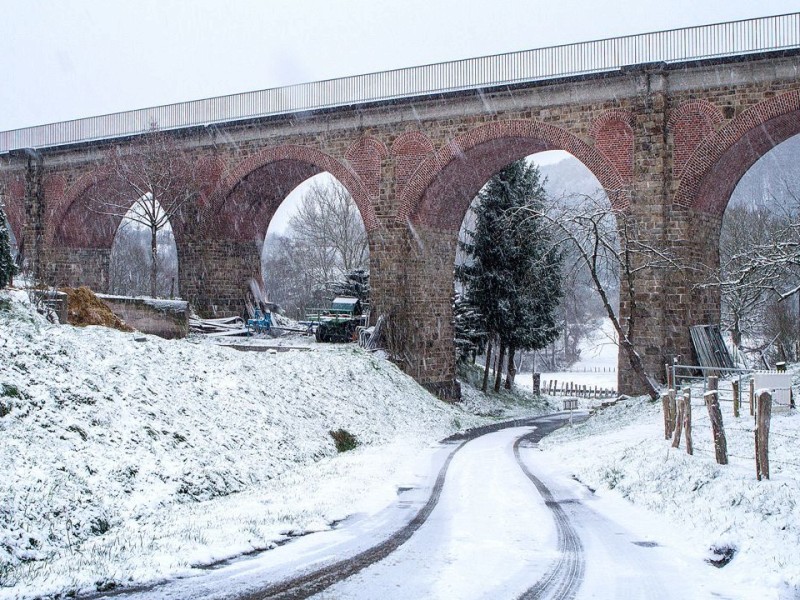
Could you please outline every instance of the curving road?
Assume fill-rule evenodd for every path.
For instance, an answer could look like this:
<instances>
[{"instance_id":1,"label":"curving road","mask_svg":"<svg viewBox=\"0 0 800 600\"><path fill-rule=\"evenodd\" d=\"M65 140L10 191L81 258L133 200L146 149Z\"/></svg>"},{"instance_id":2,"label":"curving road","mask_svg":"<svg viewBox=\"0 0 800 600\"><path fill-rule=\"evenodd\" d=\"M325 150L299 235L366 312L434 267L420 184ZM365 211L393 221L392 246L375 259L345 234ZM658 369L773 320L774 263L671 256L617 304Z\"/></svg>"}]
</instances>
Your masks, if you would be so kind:
<instances>
[{"instance_id":1,"label":"curving road","mask_svg":"<svg viewBox=\"0 0 800 600\"><path fill-rule=\"evenodd\" d=\"M582 599L733 598L713 589L713 578L687 576L686 558L671 550L640 539L624 525L593 510L590 491L554 472L535 445L542 437L565 423L563 414L514 423L509 428L491 427L446 444L433 462L428 485L402 493L396 505L367 520L354 519L335 531L308 536L252 559L240 560L204 575L116 595L140 598L209 598L251 600L266 598L375 599Z\"/></svg>"}]
</instances>

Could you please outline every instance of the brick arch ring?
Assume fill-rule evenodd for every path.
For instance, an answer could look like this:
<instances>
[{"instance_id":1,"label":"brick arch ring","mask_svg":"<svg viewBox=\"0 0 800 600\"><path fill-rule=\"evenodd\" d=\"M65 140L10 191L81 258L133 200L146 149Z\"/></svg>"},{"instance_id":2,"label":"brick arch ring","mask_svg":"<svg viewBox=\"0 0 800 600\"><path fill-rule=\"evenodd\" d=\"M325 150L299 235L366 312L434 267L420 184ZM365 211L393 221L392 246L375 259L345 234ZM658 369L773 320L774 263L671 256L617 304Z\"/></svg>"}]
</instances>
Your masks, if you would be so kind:
<instances>
[{"instance_id":1,"label":"brick arch ring","mask_svg":"<svg viewBox=\"0 0 800 600\"><path fill-rule=\"evenodd\" d=\"M514 120L485 124L455 138L421 163L406 185L399 200L398 221L404 223L408 220L424 224L429 222L428 208L423 203L426 191L449 165L475 148L488 142L507 140L516 140L528 145L533 151L528 154L546 150L564 150L576 157L593 173L607 193L613 209L624 210L630 203L630 182L623 177L603 154L573 134L556 126L536 121ZM509 155L506 164L525 156Z\"/></svg>"},{"instance_id":2,"label":"brick arch ring","mask_svg":"<svg viewBox=\"0 0 800 600\"><path fill-rule=\"evenodd\" d=\"M800 90L793 90L765 100L747 109L701 143L687 162L683 170L683 176L673 199L673 204L712 214L722 215L736 185L752 164L776 145L795 135L800 134Z\"/></svg>"},{"instance_id":3,"label":"brick arch ring","mask_svg":"<svg viewBox=\"0 0 800 600\"><path fill-rule=\"evenodd\" d=\"M63 195L56 204L52 211L47 214L44 241L46 246L51 246L55 240L56 234L60 229L67 214L74 203L94 185L98 183L101 179L96 173L92 172L83 174L69 187L65 191Z\"/></svg>"},{"instance_id":4,"label":"brick arch ring","mask_svg":"<svg viewBox=\"0 0 800 600\"><path fill-rule=\"evenodd\" d=\"M67 215L74 204L91 188L96 185L100 185L110 180L110 175L94 172L90 172L83 175L70 186L66 190L46 219L46 224L44 240L47 246L52 246L56 239L56 235L60 230ZM170 218L170 222L176 245L180 246L182 239L182 230L174 220ZM123 218L122 216L110 217L115 223L112 231L116 232ZM105 242L110 249L113 242L113 235L111 239L106 239Z\"/></svg>"},{"instance_id":5,"label":"brick arch ring","mask_svg":"<svg viewBox=\"0 0 800 600\"><path fill-rule=\"evenodd\" d=\"M361 215L365 228L368 233L374 230L378 224L374 208L364 185L356 173L334 158L321 151L307 146L291 145L282 145L264 150L244 160L222 179L218 193L210 207L210 213L215 214L221 210L227 198L235 191L237 187L248 175L261 168L275 162L288 160L306 163L314 166L322 172L326 171L338 180L350 193Z\"/></svg>"}]
</instances>

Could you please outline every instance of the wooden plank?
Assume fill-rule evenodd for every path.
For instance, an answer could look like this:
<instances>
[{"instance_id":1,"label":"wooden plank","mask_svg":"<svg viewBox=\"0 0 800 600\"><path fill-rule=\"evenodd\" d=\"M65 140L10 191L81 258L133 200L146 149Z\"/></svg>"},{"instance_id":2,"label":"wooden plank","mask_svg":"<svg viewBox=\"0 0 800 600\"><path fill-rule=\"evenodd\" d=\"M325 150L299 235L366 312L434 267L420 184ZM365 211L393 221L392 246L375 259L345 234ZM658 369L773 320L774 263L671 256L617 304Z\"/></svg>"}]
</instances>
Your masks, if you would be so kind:
<instances>
[{"instance_id":1,"label":"wooden plank","mask_svg":"<svg viewBox=\"0 0 800 600\"><path fill-rule=\"evenodd\" d=\"M690 327L690 335L700 366L707 367L727 368L731 369L735 367L733 360L723 340L720 329L718 325L699 325Z\"/></svg>"}]
</instances>

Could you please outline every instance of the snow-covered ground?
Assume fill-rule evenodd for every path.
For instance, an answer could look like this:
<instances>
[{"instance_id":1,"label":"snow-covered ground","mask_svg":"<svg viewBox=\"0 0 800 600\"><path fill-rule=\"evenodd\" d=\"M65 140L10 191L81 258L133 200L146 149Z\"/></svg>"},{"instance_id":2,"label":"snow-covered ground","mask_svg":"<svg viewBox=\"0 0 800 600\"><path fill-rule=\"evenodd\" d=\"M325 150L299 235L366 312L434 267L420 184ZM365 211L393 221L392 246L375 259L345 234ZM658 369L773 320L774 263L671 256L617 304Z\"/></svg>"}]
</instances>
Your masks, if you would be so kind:
<instances>
[{"instance_id":1,"label":"snow-covered ground","mask_svg":"<svg viewBox=\"0 0 800 600\"><path fill-rule=\"evenodd\" d=\"M372 515L397 500L398 488L417 480L438 450L434 442L454 431L488 421L473 412L503 419L547 408L509 402L505 396L488 399L466 386L463 406L450 406L435 399L387 361L353 347L306 344L310 351L242 352L206 343L173 341L97 328L53 327L28 310L21 293L0 293L0 598L19 599L143 583L197 572L200 566L278 544L300 534L330 529L333 523L355 514ZM734 559L718 573L754 598L800 598L800 464L797 413L773 414L771 444L772 480L757 482L752 454L752 418L733 419L729 404L723 404L731 465L715 464L707 418L698 393L695 397L695 456L664 441L660 406L643 399L628 399L597 413L586 422L545 439L535 463L563 482L574 476L595 491L596 509L630 521L644 539L683 550L700 577L712 547L735 549ZM328 431L341 428L355 434L361 446L338 455ZM610 557L590 554L586 561L608 561Z\"/></svg>"},{"instance_id":2,"label":"snow-covered ground","mask_svg":"<svg viewBox=\"0 0 800 600\"><path fill-rule=\"evenodd\" d=\"M617 369L618 353L617 336L609 319L604 318L597 330L580 344L580 360L573 364L569 370L556 372L541 372L542 387L554 379L560 386L567 382L575 385L617 390ZM517 384L525 389L532 389L532 374L527 372L517 374L516 378Z\"/></svg>"},{"instance_id":3,"label":"snow-covered ground","mask_svg":"<svg viewBox=\"0 0 800 600\"><path fill-rule=\"evenodd\" d=\"M564 476L574 476L603 499L614 501L613 514L618 520L632 503L646 512L635 512L636 528L657 543L683 549L696 570L705 568L704 559L712 556L711 548L735 550L733 560L722 569L726 579L748 598L800 598L800 417L795 410L773 412L770 437L771 480L757 481L755 471L753 421L746 407L739 419L733 417L731 403L722 403L730 465L716 465L709 421L700 390L695 390L693 402L693 426L694 456L687 456L684 443L676 450L665 440L661 406L644 398L623 400L599 413L581 425L560 430L539 444L544 452L540 462ZM610 504L598 503L598 510Z\"/></svg>"},{"instance_id":4,"label":"snow-covered ground","mask_svg":"<svg viewBox=\"0 0 800 600\"><path fill-rule=\"evenodd\" d=\"M327 528L350 514L375 512L396 498L396 487L419 462L427 460L435 442L458 430L488 422L460 408L437 400L389 362L351 345L316 345L299 336L288 344L314 346L308 351L242 352L213 344L124 333L100 327L52 326L28 308L24 292L0 293L0 598L22 598L140 583L183 574L199 566L275 545L297 535ZM360 446L339 456L329 432L341 428L356 436ZM238 343L275 344L275 340L263 339ZM504 414L496 401L491 407L498 417Z\"/></svg>"}]
</instances>

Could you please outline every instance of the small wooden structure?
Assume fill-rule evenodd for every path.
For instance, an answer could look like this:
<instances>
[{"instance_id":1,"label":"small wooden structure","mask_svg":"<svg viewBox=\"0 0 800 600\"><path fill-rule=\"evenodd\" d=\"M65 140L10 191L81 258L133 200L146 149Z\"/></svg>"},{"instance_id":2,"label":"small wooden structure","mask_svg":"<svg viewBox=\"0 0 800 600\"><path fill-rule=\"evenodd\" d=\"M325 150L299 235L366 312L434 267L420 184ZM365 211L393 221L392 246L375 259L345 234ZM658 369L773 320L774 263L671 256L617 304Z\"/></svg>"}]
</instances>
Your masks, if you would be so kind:
<instances>
[{"instance_id":1,"label":"small wooden structure","mask_svg":"<svg viewBox=\"0 0 800 600\"><path fill-rule=\"evenodd\" d=\"M353 317L360 316L363 311L361 303L358 298L350 297L336 297L332 302L329 312L333 314L338 314L347 315Z\"/></svg>"},{"instance_id":2,"label":"small wooden structure","mask_svg":"<svg viewBox=\"0 0 800 600\"><path fill-rule=\"evenodd\" d=\"M735 365L728 349L724 342L719 325L712 324L710 325L699 325L689 327L690 334L699 365L703 367L716 367L724 369L734 369Z\"/></svg>"}]
</instances>

